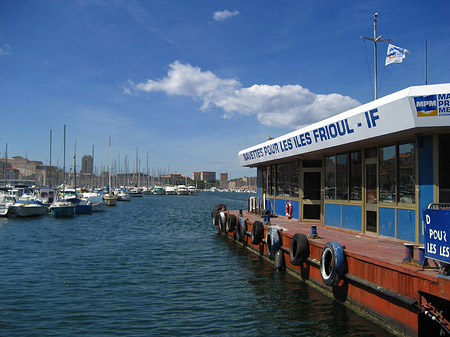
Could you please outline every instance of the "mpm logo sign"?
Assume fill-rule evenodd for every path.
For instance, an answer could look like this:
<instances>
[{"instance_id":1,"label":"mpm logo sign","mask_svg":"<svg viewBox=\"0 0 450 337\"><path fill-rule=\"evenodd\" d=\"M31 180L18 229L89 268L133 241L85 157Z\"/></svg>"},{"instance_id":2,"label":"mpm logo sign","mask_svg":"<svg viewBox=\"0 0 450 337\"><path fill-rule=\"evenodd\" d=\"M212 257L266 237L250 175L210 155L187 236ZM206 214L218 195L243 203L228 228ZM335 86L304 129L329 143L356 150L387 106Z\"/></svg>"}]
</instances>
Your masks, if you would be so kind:
<instances>
[{"instance_id":1,"label":"mpm logo sign","mask_svg":"<svg viewBox=\"0 0 450 337\"><path fill-rule=\"evenodd\" d=\"M437 99L436 95L428 95L430 96L425 96L415 97L414 99L418 117L425 117L438 116Z\"/></svg>"}]
</instances>

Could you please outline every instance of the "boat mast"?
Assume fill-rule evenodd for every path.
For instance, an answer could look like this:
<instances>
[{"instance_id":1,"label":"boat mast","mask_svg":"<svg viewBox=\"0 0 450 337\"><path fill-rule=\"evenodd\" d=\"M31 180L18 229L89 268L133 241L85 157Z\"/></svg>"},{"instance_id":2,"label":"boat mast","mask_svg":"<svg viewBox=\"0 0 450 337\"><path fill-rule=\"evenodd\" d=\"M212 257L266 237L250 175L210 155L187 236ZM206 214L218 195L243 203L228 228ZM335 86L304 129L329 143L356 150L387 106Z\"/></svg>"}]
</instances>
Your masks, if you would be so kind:
<instances>
[{"instance_id":1,"label":"boat mast","mask_svg":"<svg viewBox=\"0 0 450 337\"><path fill-rule=\"evenodd\" d=\"M51 181L52 175L51 176L52 171L52 167L51 165L52 163L52 130L50 130L50 154L49 173L49 187L52 187L52 179Z\"/></svg>"},{"instance_id":2,"label":"boat mast","mask_svg":"<svg viewBox=\"0 0 450 337\"><path fill-rule=\"evenodd\" d=\"M74 180L75 194L76 192L77 183L76 178L76 140L75 138L74 154Z\"/></svg>"},{"instance_id":3,"label":"boat mast","mask_svg":"<svg viewBox=\"0 0 450 337\"><path fill-rule=\"evenodd\" d=\"M5 152L5 158L4 167L4 171L5 187L7 184L7 180L8 176L7 172L8 158L8 144L6 141Z\"/></svg>"},{"instance_id":4,"label":"boat mast","mask_svg":"<svg viewBox=\"0 0 450 337\"><path fill-rule=\"evenodd\" d=\"M63 202L65 199L65 155L66 137L66 126L64 123L64 140L63 145L64 143L63 150Z\"/></svg>"},{"instance_id":5,"label":"boat mast","mask_svg":"<svg viewBox=\"0 0 450 337\"><path fill-rule=\"evenodd\" d=\"M111 197L111 136L109 136L109 150L108 154L109 162L108 179L109 187L109 194Z\"/></svg>"},{"instance_id":6,"label":"boat mast","mask_svg":"<svg viewBox=\"0 0 450 337\"><path fill-rule=\"evenodd\" d=\"M94 188L94 174L95 176L94 167L94 144L92 147L92 173L91 171L92 175L92 188Z\"/></svg>"},{"instance_id":7,"label":"boat mast","mask_svg":"<svg viewBox=\"0 0 450 337\"><path fill-rule=\"evenodd\" d=\"M139 182L138 167L138 147L136 147L136 187L139 187Z\"/></svg>"},{"instance_id":8,"label":"boat mast","mask_svg":"<svg viewBox=\"0 0 450 337\"><path fill-rule=\"evenodd\" d=\"M374 16L374 34L373 38L365 37L360 37L365 40L373 41L374 43L374 87L375 85L374 92L374 99L376 100L378 97L377 76L377 43L380 42L392 41L392 39L382 39L382 35L378 36L377 35L377 19L378 13L374 13L373 18Z\"/></svg>"}]
</instances>

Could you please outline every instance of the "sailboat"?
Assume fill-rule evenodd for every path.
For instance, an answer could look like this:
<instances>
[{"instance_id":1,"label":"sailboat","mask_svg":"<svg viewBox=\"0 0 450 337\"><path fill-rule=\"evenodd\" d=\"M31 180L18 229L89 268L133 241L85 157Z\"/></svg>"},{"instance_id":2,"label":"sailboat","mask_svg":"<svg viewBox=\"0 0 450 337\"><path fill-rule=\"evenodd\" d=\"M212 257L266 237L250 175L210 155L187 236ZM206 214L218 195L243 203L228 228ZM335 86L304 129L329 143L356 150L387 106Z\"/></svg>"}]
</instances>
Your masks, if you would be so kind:
<instances>
[{"instance_id":1,"label":"sailboat","mask_svg":"<svg viewBox=\"0 0 450 337\"><path fill-rule=\"evenodd\" d=\"M108 179L109 186L108 187L108 194L105 194L103 197L105 201L107 206L116 206L117 201L117 197L112 193L111 176L111 135L109 138L109 151L108 156L109 160Z\"/></svg>"},{"instance_id":2,"label":"sailboat","mask_svg":"<svg viewBox=\"0 0 450 337\"><path fill-rule=\"evenodd\" d=\"M56 200L51 204L49 208L52 216L57 217L73 217L75 213L75 205L72 203L65 200L65 156L66 134L66 125L64 125L64 148L63 171L63 187L62 196L60 199Z\"/></svg>"},{"instance_id":3,"label":"sailboat","mask_svg":"<svg viewBox=\"0 0 450 337\"><path fill-rule=\"evenodd\" d=\"M77 183L76 176L77 178L76 167L76 141L75 139L74 158L73 156L74 162L74 188L71 194L70 193L68 198L66 195L66 200L71 202L75 204L75 214L91 214L93 211L93 206L91 202L87 200L80 199L78 196L77 189Z\"/></svg>"}]
</instances>

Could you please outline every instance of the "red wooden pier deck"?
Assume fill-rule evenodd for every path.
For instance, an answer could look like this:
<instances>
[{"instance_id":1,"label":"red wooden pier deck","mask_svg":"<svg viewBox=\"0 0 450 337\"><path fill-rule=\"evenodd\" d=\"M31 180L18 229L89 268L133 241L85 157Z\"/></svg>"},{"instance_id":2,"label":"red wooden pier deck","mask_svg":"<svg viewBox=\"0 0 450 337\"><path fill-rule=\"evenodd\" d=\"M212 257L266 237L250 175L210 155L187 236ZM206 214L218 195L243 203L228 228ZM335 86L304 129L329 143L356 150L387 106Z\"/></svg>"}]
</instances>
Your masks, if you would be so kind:
<instances>
[{"instance_id":1,"label":"red wooden pier deck","mask_svg":"<svg viewBox=\"0 0 450 337\"><path fill-rule=\"evenodd\" d=\"M273 226L278 228L282 245L286 267L292 272L299 274L305 281L312 282L333 294L336 299L353 304L393 327L403 334L410 335L429 336L433 335L433 331L440 331L441 327L423 314L423 308L430 303L435 305L436 309L443 310L447 320L450 309L450 277L440 275L436 264L431 261L430 266L423 268L418 262L404 263L405 253L405 245L401 242L394 240L326 226L319 222L301 222L297 220L283 217L270 217L270 224L264 224L264 239L268 227ZM328 286L323 283L319 267L320 259L324 245L331 240L337 242L343 247L347 268L345 278L336 286ZM316 225L318 237L308 239L310 258L301 266L291 265L289 258L289 250L293 235L299 232L308 236L311 232L311 225ZM260 215L244 211L240 217L238 210L225 212L247 220L247 233L251 233L254 222L263 220ZM253 245L249 236L246 235L243 244L257 253L266 255L265 244ZM414 248L414 260L418 260L419 256L418 246ZM233 233L228 233L228 237L232 237Z\"/></svg>"}]
</instances>

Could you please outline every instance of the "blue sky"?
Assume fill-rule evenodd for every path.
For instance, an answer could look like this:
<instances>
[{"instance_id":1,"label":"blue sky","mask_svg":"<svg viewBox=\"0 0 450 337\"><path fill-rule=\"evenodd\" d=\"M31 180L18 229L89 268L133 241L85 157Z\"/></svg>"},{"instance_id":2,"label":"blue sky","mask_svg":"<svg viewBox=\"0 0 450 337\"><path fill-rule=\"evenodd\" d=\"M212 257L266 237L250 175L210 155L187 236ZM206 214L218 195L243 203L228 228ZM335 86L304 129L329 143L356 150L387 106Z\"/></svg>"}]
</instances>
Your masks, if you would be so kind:
<instances>
[{"instance_id":1,"label":"blue sky","mask_svg":"<svg viewBox=\"0 0 450 337\"><path fill-rule=\"evenodd\" d=\"M373 96L373 42L363 42L361 36L373 36L373 13L378 12L378 34L394 39L392 43L412 51L402 63L383 67L388 43L379 44L379 97L413 85L423 85L425 80L424 41L428 40L428 83L432 84L450 82L450 1L327 1L251 1L217 1L201 0L185 1L81 0L77 1L3 0L0 4L0 150L3 157L8 142L8 156L26 156L32 160L49 161L49 131L53 132L52 164L62 163L63 124L67 125L66 166L70 166L76 139L77 159L95 149L95 167L106 166L108 161L108 136L112 137L112 158L123 168L123 159L128 156L130 170L134 170L138 148L142 173L146 171L147 152L150 171L188 173L198 170L229 172L231 178L256 175L255 170L239 167L238 151L266 140L267 135L274 137L372 100Z\"/></svg>"}]
</instances>

